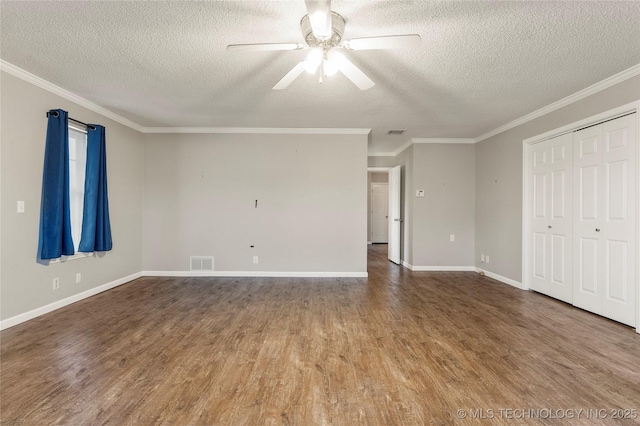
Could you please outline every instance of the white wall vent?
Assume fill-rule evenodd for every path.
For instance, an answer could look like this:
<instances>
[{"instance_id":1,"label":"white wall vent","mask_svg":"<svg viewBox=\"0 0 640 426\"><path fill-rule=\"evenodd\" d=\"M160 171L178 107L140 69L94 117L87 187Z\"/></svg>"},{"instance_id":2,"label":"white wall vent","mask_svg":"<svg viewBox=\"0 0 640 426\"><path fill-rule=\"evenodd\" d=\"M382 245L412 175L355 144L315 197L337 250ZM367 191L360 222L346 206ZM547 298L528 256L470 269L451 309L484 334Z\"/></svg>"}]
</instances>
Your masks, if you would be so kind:
<instances>
[{"instance_id":1,"label":"white wall vent","mask_svg":"<svg viewBox=\"0 0 640 426\"><path fill-rule=\"evenodd\" d=\"M214 258L211 256L190 256L190 271L214 271Z\"/></svg>"}]
</instances>

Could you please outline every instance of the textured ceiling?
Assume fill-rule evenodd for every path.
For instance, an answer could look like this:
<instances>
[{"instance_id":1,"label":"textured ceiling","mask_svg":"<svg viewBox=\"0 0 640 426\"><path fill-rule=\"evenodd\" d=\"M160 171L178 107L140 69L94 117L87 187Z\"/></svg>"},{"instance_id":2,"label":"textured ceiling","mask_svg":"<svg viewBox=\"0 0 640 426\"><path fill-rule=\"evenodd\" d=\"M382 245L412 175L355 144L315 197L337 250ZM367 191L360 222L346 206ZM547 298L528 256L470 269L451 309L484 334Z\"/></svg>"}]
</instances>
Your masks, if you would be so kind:
<instances>
[{"instance_id":1,"label":"textured ceiling","mask_svg":"<svg viewBox=\"0 0 640 426\"><path fill-rule=\"evenodd\" d=\"M262 1L160 2L152 1L0 2L1 58L141 125L180 127L290 127L373 128L369 152L392 152L411 138L471 138L482 134L640 63L640 2L596 2L576 1L542 2L514 1L510 2L350 1L333 0L332 9L346 17L345 38L418 33L422 38L420 49L346 52L349 58L377 83L372 89L362 92L342 75L333 76L320 85L314 77L304 73L286 90L274 91L270 88L304 56L306 52L226 52L225 46L232 43L303 42L298 23L305 13L304 0L287 1ZM408 129L403 136L387 136L387 129Z\"/></svg>"}]
</instances>

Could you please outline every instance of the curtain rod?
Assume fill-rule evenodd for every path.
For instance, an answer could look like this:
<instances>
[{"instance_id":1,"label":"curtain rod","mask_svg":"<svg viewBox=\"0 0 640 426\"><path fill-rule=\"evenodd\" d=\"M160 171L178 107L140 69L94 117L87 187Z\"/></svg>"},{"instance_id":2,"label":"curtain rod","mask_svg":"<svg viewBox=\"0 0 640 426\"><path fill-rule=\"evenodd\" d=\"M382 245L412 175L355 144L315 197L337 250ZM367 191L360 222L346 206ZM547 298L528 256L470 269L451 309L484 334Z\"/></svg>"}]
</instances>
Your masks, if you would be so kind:
<instances>
[{"instance_id":1,"label":"curtain rod","mask_svg":"<svg viewBox=\"0 0 640 426\"><path fill-rule=\"evenodd\" d=\"M96 127L85 123L81 121L68 117L68 120L72 121L85 126L93 130L96 130ZM57 111L53 111L53 112L48 111L46 114L47 118L49 115L49 114L53 114L55 116L53 117L58 117L58 115L59 115Z\"/></svg>"}]
</instances>

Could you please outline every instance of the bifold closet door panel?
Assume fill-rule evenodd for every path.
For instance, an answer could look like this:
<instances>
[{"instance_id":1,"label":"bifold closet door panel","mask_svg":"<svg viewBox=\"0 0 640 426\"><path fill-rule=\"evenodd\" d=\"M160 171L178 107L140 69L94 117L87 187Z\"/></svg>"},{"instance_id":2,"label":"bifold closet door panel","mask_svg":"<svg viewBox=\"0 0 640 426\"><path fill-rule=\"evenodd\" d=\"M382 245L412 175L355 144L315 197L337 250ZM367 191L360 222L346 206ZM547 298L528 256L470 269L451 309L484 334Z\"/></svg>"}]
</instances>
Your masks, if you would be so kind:
<instances>
[{"instance_id":1,"label":"bifold closet door panel","mask_svg":"<svg viewBox=\"0 0 640 426\"><path fill-rule=\"evenodd\" d=\"M529 183L529 192L531 196L531 242L532 246L531 253L531 275L530 287L534 290L548 295L549 270L548 253L548 234L547 230L550 209L548 200L550 163L549 154L550 141L544 141L533 146L530 158L532 172Z\"/></svg>"},{"instance_id":2,"label":"bifold closet door panel","mask_svg":"<svg viewBox=\"0 0 640 426\"><path fill-rule=\"evenodd\" d=\"M602 274L602 315L629 325L635 325L637 296L636 257L637 230L636 222L637 166L637 134L636 123L637 115L635 114L603 123L602 156L602 182L603 186L602 213L600 229L602 251L600 263Z\"/></svg>"},{"instance_id":3,"label":"bifold closet door panel","mask_svg":"<svg viewBox=\"0 0 640 426\"><path fill-rule=\"evenodd\" d=\"M637 181L636 161L637 137L636 123L637 115L632 114L575 132L574 137L574 274L573 305L632 326L636 325L637 282L636 271L636 203Z\"/></svg>"},{"instance_id":4,"label":"bifold closet door panel","mask_svg":"<svg viewBox=\"0 0 640 426\"><path fill-rule=\"evenodd\" d=\"M532 173L530 177L532 232L531 238L532 246L532 266L531 289L566 302L572 303L572 269L571 265L572 237L572 134L565 134L547 141L542 142L533 147L530 159Z\"/></svg>"},{"instance_id":5,"label":"bifold closet door panel","mask_svg":"<svg viewBox=\"0 0 640 426\"><path fill-rule=\"evenodd\" d=\"M573 164L574 176L574 221L573 225L574 237L574 251L573 268L574 272L573 305L601 315L602 309L602 274L600 266L601 248L601 238L598 230L601 219L602 179L602 125L597 125L575 132L573 150L574 160Z\"/></svg>"}]
</instances>

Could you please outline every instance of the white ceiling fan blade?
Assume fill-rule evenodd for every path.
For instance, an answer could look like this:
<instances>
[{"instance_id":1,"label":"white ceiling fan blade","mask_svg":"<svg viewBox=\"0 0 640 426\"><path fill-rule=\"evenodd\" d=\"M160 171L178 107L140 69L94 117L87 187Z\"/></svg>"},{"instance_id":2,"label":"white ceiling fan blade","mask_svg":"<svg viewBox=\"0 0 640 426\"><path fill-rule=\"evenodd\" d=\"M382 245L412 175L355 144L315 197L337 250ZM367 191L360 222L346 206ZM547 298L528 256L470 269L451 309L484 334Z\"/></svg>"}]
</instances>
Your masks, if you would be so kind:
<instances>
[{"instance_id":1,"label":"white ceiling fan blade","mask_svg":"<svg viewBox=\"0 0 640 426\"><path fill-rule=\"evenodd\" d=\"M368 90L376 84L358 68L343 55L336 52L331 52L330 60L334 62L338 69L340 71L361 90Z\"/></svg>"},{"instance_id":2,"label":"white ceiling fan blade","mask_svg":"<svg viewBox=\"0 0 640 426\"><path fill-rule=\"evenodd\" d=\"M299 63L282 78L272 89L275 90L281 90L285 89L305 70L304 61Z\"/></svg>"},{"instance_id":3,"label":"white ceiling fan blade","mask_svg":"<svg viewBox=\"0 0 640 426\"><path fill-rule=\"evenodd\" d=\"M228 51L275 51L298 50L305 48L303 45L294 43L259 43L257 44L236 44L228 45L227 48Z\"/></svg>"},{"instance_id":4,"label":"white ceiling fan blade","mask_svg":"<svg viewBox=\"0 0 640 426\"><path fill-rule=\"evenodd\" d=\"M355 39L347 40L342 43L342 47L352 50L362 50L385 49L408 48L415 48L419 46L421 41L421 37L415 33L410 35L397 35L361 38Z\"/></svg>"},{"instance_id":5,"label":"white ceiling fan blade","mask_svg":"<svg viewBox=\"0 0 640 426\"><path fill-rule=\"evenodd\" d=\"M332 34L331 1L329 0L305 0L310 24L314 35L321 39L326 39L330 38Z\"/></svg>"}]
</instances>

